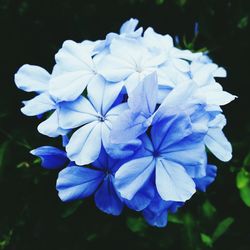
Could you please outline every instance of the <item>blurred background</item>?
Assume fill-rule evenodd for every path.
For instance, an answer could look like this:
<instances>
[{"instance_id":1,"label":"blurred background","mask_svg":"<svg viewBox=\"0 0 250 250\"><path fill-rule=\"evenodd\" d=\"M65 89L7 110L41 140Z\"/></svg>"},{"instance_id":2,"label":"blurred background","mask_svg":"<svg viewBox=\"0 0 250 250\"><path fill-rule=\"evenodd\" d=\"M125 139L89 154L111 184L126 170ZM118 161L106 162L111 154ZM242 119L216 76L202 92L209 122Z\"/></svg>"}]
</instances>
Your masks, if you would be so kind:
<instances>
[{"instance_id":1,"label":"blurred background","mask_svg":"<svg viewBox=\"0 0 250 250\"><path fill-rule=\"evenodd\" d=\"M0 211L0 250L71 250L107 248L111 249L176 249L181 250L224 249L250 250L250 100L249 96L250 50L250 0L244 0L92 0L0 0ZM103 39L108 32L113 31L118 32L120 25L131 17L138 18L142 27L152 26L157 32L179 37L181 47L191 49L195 51L206 48L214 61L228 70L228 77L219 81L227 91L240 97L223 109L228 120L225 132L234 147L234 158L228 163L219 163L213 156L209 161L218 165L218 176L215 182L206 193L197 193L177 214L169 216L169 222L166 228L160 229L147 226L139 214L125 210L122 216L117 217L109 216L97 210L91 199L64 204L60 201L54 188L57 172L41 169L38 161L29 154L30 149L40 146L57 142L39 134L36 129L38 122L35 118L26 117L20 113L21 101L32 96L17 89L13 81L14 74L21 65L28 63L42 66L50 72L54 63L54 55L61 46L64 40L71 39L77 41ZM199 25L199 34L194 42L194 26L197 21Z\"/></svg>"}]
</instances>

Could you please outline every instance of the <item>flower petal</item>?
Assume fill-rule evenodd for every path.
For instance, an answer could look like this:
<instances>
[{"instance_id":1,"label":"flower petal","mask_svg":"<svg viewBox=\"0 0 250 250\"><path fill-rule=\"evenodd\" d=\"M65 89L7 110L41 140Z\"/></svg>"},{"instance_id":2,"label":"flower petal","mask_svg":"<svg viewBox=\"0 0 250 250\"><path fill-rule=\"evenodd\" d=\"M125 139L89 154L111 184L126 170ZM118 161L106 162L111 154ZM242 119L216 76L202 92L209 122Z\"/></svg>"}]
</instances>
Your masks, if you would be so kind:
<instances>
[{"instance_id":1,"label":"flower petal","mask_svg":"<svg viewBox=\"0 0 250 250\"><path fill-rule=\"evenodd\" d=\"M147 117L151 116L154 113L157 101L157 95L158 89L157 76L156 72L154 72L143 79L132 92L129 96L128 100L128 104L131 111L136 112L141 112ZM140 98L140 101L138 101L138 98Z\"/></svg>"},{"instance_id":2,"label":"flower petal","mask_svg":"<svg viewBox=\"0 0 250 250\"><path fill-rule=\"evenodd\" d=\"M64 102L60 104L59 121L60 126L65 129L70 129L78 127L87 123L89 123L98 120L97 113L96 111L87 98L80 96L78 99L72 102Z\"/></svg>"},{"instance_id":3,"label":"flower petal","mask_svg":"<svg viewBox=\"0 0 250 250\"><path fill-rule=\"evenodd\" d=\"M22 102L24 103L24 107L21 108L21 112L26 115L29 116L34 116L42 114L48 111L52 110L56 108L56 106L54 102L50 96L46 93L43 93L39 95L30 100Z\"/></svg>"},{"instance_id":4,"label":"flower petal","mask_svg":"<svg viewBox=\"0 0 250 250\"><path fill-rule=\"evenodd\" d=\"M99 76L98 76L94 78L96 79L92 81L91 81L87 88L88 92L88 97L91 102L95 108L97 112L98 112L103 115L105 115L108 111L119 95L121 91L123 86L123 82L115 83L110 83L106 81L103 77Z\"/></svg>"},{"instance_id":5,"label":"flower petal","mask_svg":"<svg viewBox=\"0 0 250 250\"><path fill-rule=\"evenodd\" d=\"M65 129L60 128L59 124L58 111L57 109L56 111L52 113L48 119L39 124L38 129L38 131L42 134L46 135L50 137L56 137L60 135L65 135L70 131Z\"/></svg>"},{"instance_id":6,"label":"flower petal","mask_svg":"<svg viewBox=\"0 0 250 250\"><path fill-rule=\"evenodd\" d=\"M115 184L122 197L126 199L131 200L134 196L142 187L150 177L154 170L155 166L155 162L153 158L154 157L148 156L150 157L144 157L136 159L129 161L120 167L118 171L116 172L115 177Z\"/></svg>"},{"instance_id":7,"label":"flower petal","mask_svg":"<svg viewBox=\"0 0 250 250\"><path fill-rule=\"evenodd\" d=\"M114 144L122 143L126 143L131 140L135 139L139 136L145 132L150 125L151 124L147 122L148 120L147 118L139 113L133 113L132 111L128 110L124 112L118 117L118 118L113 121L110 136L111 143L116 143Z\"/></svg>"},{"instance_id":8,"label":"flower petal","mask_svg":"<svg viewBox=\"0 0 250 250\"><path fill-rule=\"evenodd\" d=\"M192 130L192 129L189 117L184 114L180 114L178 115L174 115L166 118L160 122L153 125L151 131L151 135L153 143L155 149L159 150L161 152L168 148L170 145L175 144L180 141L187 136L191 134Z\"/></svg>"},{"instance_id":9,"label":"flower petal","mask_svg":"<svg viewBox=\"0 0 250 250\"><path fill-rule=\"evenodd\" d=\"M58 148L50 146L43 146L38 148L31 150L30 153L40 158L41 158L42 162L42 164L41 162L42 167L49 169L55 169L62 168L68 161L68 159L66 153L63 151L58 149Z\"/></svg>"},{"instance_id":10,"label":"flower petal","mask_svg":"<svg viewBox=\"0 0 250 250\"><path fill-rule=\"evenodd\" d=\"M44 69L38 66L24 64L18 71L15 75L15 82L18 88L23 90L27 92L31 92L34 91L40 93L45 91L48 89L48 85L50 77L50 74Z\"/></svg>"},{"instance_id":11,"label":"flower petal","mask_svg":"<svg viewBox=\"0 0 250 250\"><path fill-rule=\"evenodd\" d=\"M101 141L101 123L96 121L88 124L84 126L79 129L72 135L68 144L66 147L66 151L68 156L71 160L76 162L77 165L85 165L94 162L98 157L100 153L102 144Z\"/></svg>"},{"instance_id":12,"label":"flower petal","mask_svg":"<svg viewBox=\"0 0 250 250\"><path fill-rule=\"evenodd\" d=\"M205 192L208 186L215 180L217 173L217 167L213 165L207 165L206 168L206 176L205 176L201 178L195 178L194 181L196 185L196 188L200 190L201 191Z\"/></svg>"},{"instance_id":13,"label":"flower petal","mask_svg":"<svg viewBox=\"0 0 250 250\"><path fill-rule=\"evenodd\" d=\"M148 180L144 185L134 196L131 200L124 200L125 204L131 209L135 210L136 211L140 211L144 209L149 205L153 198L155 194L155 190L154 185L152 180Z\"/></svg>"},{"instance_id":14,"label":"flower petal","mask_svg":"<svg viewBox=\"0 0 250 250\"><path fill-rule=\"evenodd\" d=\"M89 196L96 191L97 188L103 179L104 175L103 172L87 168L85 167L71 166L64 169L59 173L56 185L56 189L58 190L58 194L61 200L64 201L69 201L77 199L81 199L85 198Z\"/></svg>"},{"instance_id":15,"label":"flower petal","mask_svg":"<svg viewBox=\"0 0 250 250\"><path fill-rule=\"evenodd\" d=\"M158 159L156 165L156 187L159 194L163 200L168 201L173 201L184 202L189 199L195 192L195 184L193 181L188 175L185 170L182 166L174 162L169 161L162 159Z\"/></svg>"},{"instance_id":16,"label":"flower petal","mask_svg":"<svg viewBox=\"0 0 250 250\"><path fill-rule=\"evenodd\" d=\"M67 72L63 72L63 73L57 76L51 78L50 83L50 93L53 97L59 101L72 101L79 97L83 92L86 87L93 78L95 75L93 72L89 71L78 70L78 71Z\"/></svg>"},{"instance_id":17,"label":"flower petal","mask_svg":"<svg viewBox=\"0 0 250 250\"><path fill-rule=\"evenodd\" d=\"M217 128L216 127L212 128L209 128L207 135L206 135L204 140L206 145L213 154L219 159L225 162L231 160L232 156L232 147L230 143L225 136L221 128Z\"/></svg>"},{"instance_id":18,"label":"flower petal","mask_svg":"<svg viewBox=\"0 0 250 250\"><path fill-rule=\"evenodd\" d=\"M122 58L111 55L107 55L105 58L105 60L99 61L101 62L97 65L98 73L100 73L107 81L114 82L119 82L125 79L131 74L135 71L132 63L128 61L129 62L126 61Z\"/></svg>"},{"instance_id":19,"label":"flower petal","mask_svg":"<svg viewBox=\"0 0 250 250\"><path fill-rule=\"evenodd\" d=\"M113 177L110 176L105 178L105 179L95 194L95 202L97 207L102 211L108 214L111 214L116 216L121 214L123 207L123 203L121 199L118 195L114 187L112 180Z\"/></svg>"}]
</instances>

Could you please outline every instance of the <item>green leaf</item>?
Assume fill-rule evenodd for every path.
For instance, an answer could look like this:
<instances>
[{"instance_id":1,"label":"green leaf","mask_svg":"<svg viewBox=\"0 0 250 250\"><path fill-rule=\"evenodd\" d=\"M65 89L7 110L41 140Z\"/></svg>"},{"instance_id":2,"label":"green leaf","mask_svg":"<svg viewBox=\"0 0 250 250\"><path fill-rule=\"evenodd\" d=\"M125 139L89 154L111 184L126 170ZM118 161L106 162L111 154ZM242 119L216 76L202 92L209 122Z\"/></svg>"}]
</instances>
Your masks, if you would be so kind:
<instances>
[{"instance_id":1,"label":"green leaf","mask_svg":"<svg viewBox=\"0 0 250 250\"><path fill-rule=\"evenodd\" d=\"M238 189L241 189L248 185L250 182L250 175L243 167L237 175L236 178L236 185Z\"/></svg>"},{"instance_id":2,"label":"green leaf","mask_svg":"<svg viewBox=\"0 0 250 250\"><path fill-rule=\"evenodd\" d=\"M7 233L2 236L1 235L0 242L0 250L2 250L6 249L6 247L10 244L13 234L13 230L9 230Z\"/></svg>"},{"instance_id":3,"label":"green leaf","mask_svg":"<svg viewBox=\"0 0 250 250\"><path fill-rule=\"evenodd\" d=\"M202 209L204 216L208 218L212 218L216 212L216 208L212 205L210 201L207 200L203 203L202 208Z\"/></svg>"},{"instance_id":4,"label":"green leaf","mask_svg":"<svg viewBox=\"0 0 250 250\"><path fill-rule=\"evenodd\" d=\"M245 17L242 17L239 21L237 25L238 28L243 29L247 27L248 26L248 22L249 18L248 16L243 16Z\"/></svg>"},{"instance_id":5,"label":"green leaf","mask_svg":"<svg viewBox=\"0 0 250 250\"><path fill-rule=\"evenodd\" d=\"M0 146L0 175L2 174L5 163L6 155L8 147L10 143L10 141L7 141L3 142Z\"/></svg>"},{"instance_id":6,"label":"green leaf","mask_svg":"<svg viewBox=\"0 0 250 250\"><path fill-rule=\"evenodd\" d=\"M82 203L82 200L77 200L79 201L74 201L73 203L67 204L65 208L64 207L64 211L61 214L62 219L63 218L66 218L70 216L76 212L76 211Z\"/></svg>"},{"instance_id":7,"label":"green leaf","mask_svg":"<svg viewBox=\"0 0 250 250\"><path fill-rule=\"evenodd\" d=\"M220 222L216 228L212 236L213 242L214 242L224 234L229 228L234 221L234 218L230 217L229 217L225 219Z\"/></svg>"},{"instance_id":8,"label":"green leaf","mask_svg":"<svg viewBox=\"0 0 250 250\"><path fill-rule=\"evenodd\" d=\"M144 235L145 230L147 227L147 225L144 219L140 217L139 218L129 217L127 219L127 225L130 230L135 233L138 233L140 235Z\"/></svg>"},{"instance_id":9,"label":"green leaf","mask_svg":"<svg viewBox=\"0 0 250 250\"><path fill-rule=\"evenodd\" d=\"M249 207L250 207L250 184L248 183L249 184L240 189L240 196L244 203Z\"/></svg>"},{"instance_id":10,"label":"green leaf","mask_svg":"<svg viewBox=\"0 0 250 250\"><path fill-rule=\"evenodd\" d=\"M209 247L213 247L213 240L209 235L202 233L201 234L201 239L204 244Z\"/></svg>"},{"instance_id":11,"label":"green leaf","mask_svg":"<svg viewBox=\"0 0 250 250\"><path fill-rule=\"evenodd\" d=\"M246 157L244 159L243 163L243 167L249 167L250 165L250 153L248 153Z\"/></svg>"},{"instance_id":12,"label":"green leaf","mask_svg":"<svg viewBox=\"0 0 250 250\"><path fill-rule=\"evenodd\" d=\"M160 5L163 4L164 4L165 0L156 0L156 4Z\"/></svg>"},{"instance_id":13,"label":"green leaf","mask_svg":"<svg viewBox=\"0 0 250 250\"><path fill-rule=\"evenodd\" d=\"M174 223L177 224L183 224L184 223L182 219L180 218L181 217L175 214L168 214L168 222Z\"/></svg>"},{"instance_id":14,"label":"green leaf","mask_svg":"<svg viewBox=\"0 0 250 250\"><path fill-rule=\"evenodd\" d=\"M184 7L186 4L188 0L175 0L176 4L180 6L180 7Z\"/></svg>"},{"instance_id":15,"label":"green leaf","mask_svg":"<svg viewBox=\"0 0 250 250\"><path fill-rule=\"evenodd\" d=\"M97 234L95 233L88 235L86 239L88 241L92 241L96 239L97 238Z\"/></svg>"}]
</instances>

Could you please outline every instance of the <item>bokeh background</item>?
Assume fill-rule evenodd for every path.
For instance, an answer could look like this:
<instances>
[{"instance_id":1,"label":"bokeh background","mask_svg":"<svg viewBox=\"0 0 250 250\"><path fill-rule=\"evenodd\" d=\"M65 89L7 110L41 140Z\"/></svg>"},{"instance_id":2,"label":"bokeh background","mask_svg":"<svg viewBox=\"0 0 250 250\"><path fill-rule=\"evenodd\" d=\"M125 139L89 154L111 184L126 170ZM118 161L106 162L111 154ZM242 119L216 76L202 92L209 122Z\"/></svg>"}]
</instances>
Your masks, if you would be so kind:
<instances>
[{"instance_id":1,"label":"bokeh background","mask_svg":"<svg viewBox=\"0 0 250 250\"><path fill-rule=\"evenodd\" d=\"M249 90L250 58L250 0L244 0L78 0L0 0L0 250L44 250L121 249L173 249L184 250L219 249L250 250L250 245L250 106ZM195 51L205 48L210 51L210 55L213 60L227 69L229 77L219 81L226 90L240 97L224 108L228 121L225 131L234 148L234 158L228 163L220 163L212 156L210 160L218 166L218 176L215 182L206 193L197 193L177 214L169 216L169 223L166 228L160 229L147 226L139 214L125 210L122 216L118 217L109 216L97 210L91 199L64 204L60 201L54 188L57 172L41 169L37 160L29 154L30 149L40 146L57 142L38 134L36 127L39 121L24 116L20 113L21 101L30 98L29 94L17 90L13 81L14 74L20 66L26 63L39 65L51 72L54 62L54 55L61 46L64 40L71 39L79 42L85 39L103 39L106 33L119 30L120 24L131 17L138 18L143 27L153 26L157 32L174 36L179 35L181 48L189 48ZM199 22L199 33L197 39L193 42L195 22Z\"/></svg>"}]
</instances>

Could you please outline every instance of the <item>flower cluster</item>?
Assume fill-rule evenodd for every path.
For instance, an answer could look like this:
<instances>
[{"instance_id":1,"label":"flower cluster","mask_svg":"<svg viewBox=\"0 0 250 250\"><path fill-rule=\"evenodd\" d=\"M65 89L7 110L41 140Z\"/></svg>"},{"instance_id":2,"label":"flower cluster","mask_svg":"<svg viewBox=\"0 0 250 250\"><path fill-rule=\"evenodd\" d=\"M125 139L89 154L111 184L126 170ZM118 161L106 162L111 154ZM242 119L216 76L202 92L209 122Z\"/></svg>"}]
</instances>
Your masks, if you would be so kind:
<instances>
[{"instance_id":1,"label":"flower cluster","mask_svg":"<svg viewBox=\"0 0 250 250\"><path fill-rule=\"evenodd\" d=\"M43 146L31 151L32 154L41 158L43 168L60 169L56 185L60 199L66 201L85 198L93 195L97 207L105 213L119 215L125 206L136 211L140 211L148 223L155 226L162 227L166 225L168 212L174 212L186 202L198 190L205 191L208 185L214 181L216 174L216 167L207 163L207 149L223 162L232 158L232 149L222 130L226 123L221 107L230 102L236 97L224 91L215 78L226 77L226 71L212 62L205 53L195 53L175 47L171 36L158 34L152 28L148 28L143 32L142 28L136 28L138 20L130 19L122 25L119 34L109 33L104 40L76 42L67 40L55 56L56 63L51 74L41 67L29 65L22 66L15 75L15 82L18 88L28 92L37 92L36 96L32 99L24 102L21 110L25 115L46 118L37 127L39 132L50 137L62 136L62 149L49 146Z\"/></svg>"}]
</instances>

